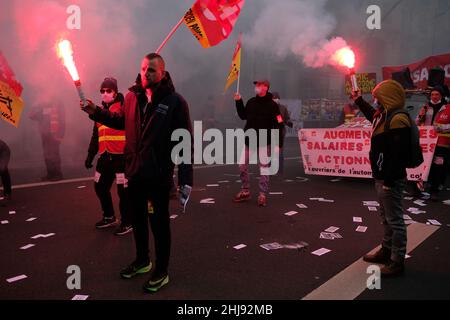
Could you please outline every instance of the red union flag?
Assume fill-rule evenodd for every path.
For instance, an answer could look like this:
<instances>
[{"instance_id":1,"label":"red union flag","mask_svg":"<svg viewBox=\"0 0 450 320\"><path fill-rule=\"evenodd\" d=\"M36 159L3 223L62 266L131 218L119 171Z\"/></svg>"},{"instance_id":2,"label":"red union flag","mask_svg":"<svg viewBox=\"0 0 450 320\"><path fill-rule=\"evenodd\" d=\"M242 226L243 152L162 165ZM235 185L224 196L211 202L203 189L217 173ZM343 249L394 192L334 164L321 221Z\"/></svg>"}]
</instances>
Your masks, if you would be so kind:
<instances>
[{"instance_id":1,"label":"red union flag","mask_svg":"<svg viewBox=\"0 0 450 320\"><path fill-rule=\"evenodd\" d=\"M5 58L0 51L0 118L17 127L18 127L20 122L21 116L24 106L24 102L20 96L22 92L23 88L21 84L15 79L14 73L8 64Z\"/></svg>"},{"instance_id":2,"label":"red union flag","mask_svg":"<svg viewBox=\"0 0 450 320\"><path fill-rule=\"evenodd\" d=\"M0 50L0 81L2 81L10 86L10 88L14 91L17 96L21 96L22 91L23 89L21 84L15 79L15 75L11 68L9 66L6 59L2 54Z\"/></svg>"},{"instance_id":3,"label":"red union flag","mask_svg":"<svg viewBox=\"0 0 450 320\"><path fill-rule=\"evenodd\" d=\"M197 0L191 9L184 15L184 22L204 48L208 48L216 45L229 37L238 18L242 8L244 6L245 0Z\"/></svg>"}]
</instances>

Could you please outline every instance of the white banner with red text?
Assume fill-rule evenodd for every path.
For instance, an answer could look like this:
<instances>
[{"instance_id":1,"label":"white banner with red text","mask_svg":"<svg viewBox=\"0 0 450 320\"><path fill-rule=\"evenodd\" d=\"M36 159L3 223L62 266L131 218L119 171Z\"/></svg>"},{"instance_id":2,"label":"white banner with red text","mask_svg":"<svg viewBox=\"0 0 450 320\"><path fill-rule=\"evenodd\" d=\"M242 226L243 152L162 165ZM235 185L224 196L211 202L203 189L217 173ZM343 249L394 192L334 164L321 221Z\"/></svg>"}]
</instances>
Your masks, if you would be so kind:
<instances>
[{"instance_id":1,"label":"white banner with red text","mask_svg":"<svg viewBox=\"0 0 450 320\"><path fill-rule=\"evenodd\" d=\"M312 175L332 176L362 178L372 178L372 174L369 156L371 136L372 131L371 128L332 128L328 129L304 129L299 131L299 138L305 174ZM430 170L437 141L437 136L433 126L428 127L420 127L420 142L423 150L424 162L421 166L415 169L408 169L408 180L413 181L427 181Z\"/></svg>"}]
</instances>

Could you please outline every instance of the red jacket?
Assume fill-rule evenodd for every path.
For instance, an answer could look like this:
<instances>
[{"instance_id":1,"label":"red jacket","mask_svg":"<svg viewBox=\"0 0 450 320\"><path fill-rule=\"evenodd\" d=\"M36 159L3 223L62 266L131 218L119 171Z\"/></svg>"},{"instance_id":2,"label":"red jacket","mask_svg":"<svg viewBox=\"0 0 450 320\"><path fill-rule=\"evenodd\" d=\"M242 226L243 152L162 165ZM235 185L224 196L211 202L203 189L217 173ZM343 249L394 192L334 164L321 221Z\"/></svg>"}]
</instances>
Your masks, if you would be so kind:
<instances>
[{"instance_id":1,"label":"red jacket","mask_svg":"<svg viewBox=\"0 0 450 320\"><path fill-rule=\"evenodd\" d=\"M450 104L446 104L448 105L443 106L437 114L435 118L434 125L436 129L438 132L438 136L439 136L437 144L438 146L443 147L450 148Z\"/></svg>"}]
</instances>

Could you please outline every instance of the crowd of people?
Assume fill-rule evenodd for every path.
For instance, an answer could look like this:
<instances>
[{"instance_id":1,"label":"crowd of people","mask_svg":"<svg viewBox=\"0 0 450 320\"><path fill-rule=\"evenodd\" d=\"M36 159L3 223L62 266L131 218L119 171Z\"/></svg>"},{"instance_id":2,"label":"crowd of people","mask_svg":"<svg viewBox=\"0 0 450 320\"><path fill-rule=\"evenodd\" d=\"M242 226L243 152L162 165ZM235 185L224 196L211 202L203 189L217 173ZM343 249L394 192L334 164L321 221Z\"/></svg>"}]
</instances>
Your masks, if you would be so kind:
<instances>
[{"instance_id":1,"label":"crowd of people","mask_svg":"<svg viewBox=\"0 0 450 320\"><path fill-rule=\"evenodd\" d=\"M90 100L86 103L81 102L80 106L93 122L93 129L85 163L87 169L93 168L96 156L94 189L100 203L102 217L94 226L99 229L117 227L115 234L119 236L133 232L135 245L135 258L129 265L120 271L121 278L128 279L151 272L149 279L144 284L144 291L155 292L169 283L169 264L171 248L171 236L169 210L169 199L176 192L181 205L186 206L193 186L193 161L178 163L178 183L174 184L173 175L175 165L170 155L176 142L171 140L172 134L176 129L184 129L192 133L190 114L187 102L176 90L163 58L159 54L151 53L142 59L140 72L125 97L119 92L117 80L112 77L105 78L100 85L101 106L97 106ZM406 97L404 88L395 80L387 80L380 83L373 91L374 106L368 102L357 92L353 92L350 102L343 108L336 108L336 103L323 104L321 100L312 101L303 107L303 113L307 112L309 117L320 117L324 109L333 119L343 115L343 121L351 121L354 117L363 116L372 123L372 131L370 158L376 193L380 204L382 222L384 229L381 249L373 254L365 255L364 260L371 263L383 263L382 276L395 276L403 273L407 239L402 200L406 184L406 169L410 167L411 149L416 126L434 126L439 137L436 148L429 180L430 200L436 200L445 183L450 161L450 106L447 101L448 89L441 87L433 88L428 102L413 122L405 107ZM232 199L236 204L252 200L248 168L251 151L270 156L274 149L283 172L283 151L286 127L292 127L289 112L282 104L278 93L270 91L270 82L266 80L254 81L255 95L245 103L239 92L234 97L238 117L246 122L244 131L256 130L256 151L246 138L240 166L241 189ZM48 175L42 179L56 181L62 179L59 151L60 141L64 134L63 108L56 104L36 109L30 116L39 123ZM10 151L6 143L0 140L0 171L3 188L3 201L11 200L11 181L8 169ZM257 206L266 207L270 176L267 163L259 162L260 174ZM115 214L110 190L115 180L119 197L120 219ZM153 234L156 260L151 262L149 252L149 224ZM269 133L274 130L280 130L279 140L271 141ZM270 131L265 140L259 137L261 130Z\"/></svg>"}]
</instances>

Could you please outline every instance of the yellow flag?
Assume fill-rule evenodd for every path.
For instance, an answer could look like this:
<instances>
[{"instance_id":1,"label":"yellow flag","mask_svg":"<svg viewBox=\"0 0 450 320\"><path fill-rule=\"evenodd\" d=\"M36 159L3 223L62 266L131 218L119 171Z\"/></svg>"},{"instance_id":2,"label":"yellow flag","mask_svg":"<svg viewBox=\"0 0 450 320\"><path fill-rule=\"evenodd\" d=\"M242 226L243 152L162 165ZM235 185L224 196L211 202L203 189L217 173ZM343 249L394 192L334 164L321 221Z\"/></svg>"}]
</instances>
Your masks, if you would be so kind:
<instances>
[{"instance_id":1,"label":"yellow flag","mask_svg":"<svg viewBox=\"0 0 450 320\"><path fill-rule=\"evenodd\" d=\"M233 56L233 58L229 74L227 78L226 86L225 87L225 92L237 79L238 81L241 65L241 53L242 49L241 44L241 37L240 37L236 46Z\"/></svg>"},{"instance_id":2,"label":"yellow flag","mask_svg":"<svg viewBox=\"0 0 450 320\"><path fill-rule=\"evenodd\" d=\"M24 106L24 102L21 97L18 97L12 88L5 82L0 80L0 115L2 119L8 122L18 128L20 122L21 116Z\"/></svg>"}]
</instances>

